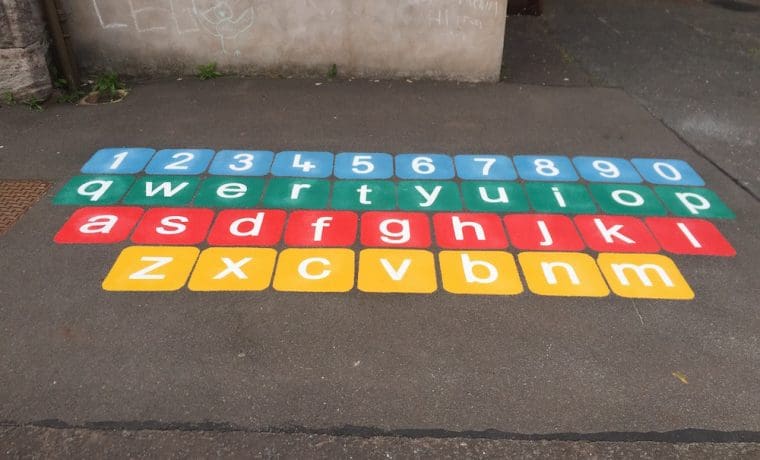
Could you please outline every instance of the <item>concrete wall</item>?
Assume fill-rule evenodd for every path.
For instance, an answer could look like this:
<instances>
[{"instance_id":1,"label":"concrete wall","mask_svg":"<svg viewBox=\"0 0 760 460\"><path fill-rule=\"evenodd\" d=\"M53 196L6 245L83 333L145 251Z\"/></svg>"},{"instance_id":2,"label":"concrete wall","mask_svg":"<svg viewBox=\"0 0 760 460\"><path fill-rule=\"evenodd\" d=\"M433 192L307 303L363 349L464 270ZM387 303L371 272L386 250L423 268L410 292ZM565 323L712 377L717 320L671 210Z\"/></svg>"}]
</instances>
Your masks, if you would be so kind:
<instances>
[{"instance_id":1,"label":"concrete wall","mask_svg":"<svg viewBox=\"0 0 760 460\"><path fill-rule=\"evenodd\" d=\"M36 0L0 0L0 95L11 94L15 99L24 100L32 98L45 99L50 93L52 89L46 59L47 47L43 20L39 5Z\"/></svg>"},{"instance_id":2,"label":"concrete wall","mask_svg":"<svg viewBox=\"0 0 760 460\"><path fill-rule=\"evenodd\" d=\"M336 63L340 73L361 76L408 76L475 81L499 79L507 0L61 0L69 19L67 27L73 38L78 59L85 70L109 69L128 74L144 74L193 73L197 65L215 61L224 69L246 73L325 74L331 64Z\"/></svg>"}]
</instances>

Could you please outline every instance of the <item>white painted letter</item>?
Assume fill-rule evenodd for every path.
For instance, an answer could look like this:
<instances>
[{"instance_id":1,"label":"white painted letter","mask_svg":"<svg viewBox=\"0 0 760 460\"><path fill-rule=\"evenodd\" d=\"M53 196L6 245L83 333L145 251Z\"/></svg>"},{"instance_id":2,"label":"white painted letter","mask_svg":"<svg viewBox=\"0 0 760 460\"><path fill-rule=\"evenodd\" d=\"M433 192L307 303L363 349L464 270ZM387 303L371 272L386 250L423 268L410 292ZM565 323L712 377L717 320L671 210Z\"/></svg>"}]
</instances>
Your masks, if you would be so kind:
<instances>
[{"instance_id":1,"label":"white painted letter","mask_svg":"<svg viewBox=\"0 0 760 460\"><path fill-rule=\"evenodd\" d=\"M189 182L183 182L179 184L174 188L171 188L171 182L162 182L159 186L154 188L153 182L149 180L146 184L146 191L145 193L147 197L152 197L156 195L160 192L162 192L165 198L172 197L188 186Z\"/></svg>"},{"instance_id":2,"label":"white painted letter","mask_svg":"<svg viewBox=\"0 0 760 460\"><path fill-rule=\"evenodd\" d=\"M644 204L644 200L642 196L636 192L629 190L614 190L611 195L614 200L618 203L622 205L631 207L640 206ZM631 197L634 201L628 201L623 198L623 196Z\"/></svg>"},{"instance_id":3,"label":"white painted letter","mask_svg":"<svg viewBox=\"0 0 760 460\"><path fill-rule=\"evenodd\" d=\"M465 276L466 282L470 283L485 284L490 284L495 282L498 278L498 271L493 264L479 260L471 260L468 254L461 254L461 260L463 269ZM480 267L484 268L488 271L488 275L484 277L479 276L474 273L475 267Z\"/></svg>"},{"instance_id":4,"label":"white painted letter","mask_svg":"<svg viewBox=\"0 0 760 460\"><path fill-rule=\"evenodd\" d=\"M215 275L213 279L218 280L222 279L226 277L231 274L233 274L239 279L248 279L247 275L239 268L252 261L252 258L246 257L237 262L235 262L230 259L226 257L222 257L221 260L225 264L226 268L221 272Z\"/></svg>"},{"instance_id":5,"label":"white painted letter","mask_svg":"<svg viewBox=\"0 0 760 460\"><path fill-rule=\"evenodd\" d=\"M594 222L600 234L604 239L606 243L614 243L613 237L617 238L623 242L627 244L635 244L635 241L628 237L620 233L619 230L623 228L622 224L615 225L609 228L607 228L603 222L599 218L595 218Z\"/></svg>"},{"instance_id":6,"label":"white painted letter","mask_svg":"<svg viewBox=\"0 0 760 460\"><path fill-rule=\"evenodd\" d=\"M611 268L623 286L628 286L631 284L623 271L627 269L633 270L643 284L643 285L651 288L652 284L651 280L646 272L648 270L654 270L667 287L673 287L674 285L667 273L662 267L654 264L647 264L637 265L630 263L626 263L622 264L611 264Z\"/></svg>"},{"instance_id":7,"label":"white painted letter","mask_svg":"<svg viewBox=\"0 0 760 460\"><path fill-rule=\"evenodd\" d=\"M482 226L476 222L466 221L463 222L458 216L453 216L451 221L454 232L454 236L457 241L463 241L465 237L463 232L464 228L468 227L473 229L475 233L476 239L479 241L484 241L486 238L485 233Z\"/></svg>"},{"instance_id":8,"label":"white painted letter","mask_svg":"<svg viewBox=\"0 0 760 460\"><path fill-rule=\"evenodd\" d=\"M94 234L98 233L107 234L111 232L118 221L118 217L113 215L97 215L89 218L86 224L82 225L79 229L80 232L84 234Z\"/></svg>"},{"instance_id":9,"label":"white painted letter","mask_svg":"<svg viewBox=\"0 0 760 460\"><path fill-rule=\"evenodd\" d=\"M701 244L695 237L684 223L680 222L676 224L678 227L690 242L694 248L702 248Z\"/></svg>"},{"instance_id":10,"label":"white painted letter","mask_svg":"<svg viewBox=\"0 0 760 460\"><path fill-rule=\"evenodd\" d=\"M113 181L107 180L92 180L94 181L89 181L79 186L77 190L77 194L84 196L89 196L91 201L96 201L100 199L107 191L113 183ZM94 190L89 190L93 184L98 187Z\"/></svg>"},{"instance_id":11,"label":"white painted letter","mask_svg":"<svg viewBox=\"0 0 760 460\"><path fill-rule=\"evenodd\" d=\"M303 189L310 189L312 185L308 184L293 184L290 197L291 200L295 200L299 199L300 191Z\"/></svg>"},{"instance_id":12,"label":"white painted letter","mask_svg":"<svg viewBox=\"0 0 760 460\"><path fill-rule=\"evenodd\" d=\"M397 281L401 281L405 275L409 268L411 264L411 259L404 259L404 260L398 269L395 269L387 259L383 258L380 261L382 265L392 280Z\"/></svg>"},{"instance_id":13,"label":"white painted letter","mask_svg":"<svg viewBox=\"0 0 760 460\"><path fill-rule=\"evenodd\" d=\"M359 199L359 203L363 205L371 205L372 201L367 199L367 194L372 192L372 189L366 184L362 184L357 190L360 196Z\"/></svg>"},{"instance_id":14,"label":"white painted letter","mask_svg":"<svg viewBox=\"0 0 760 460\"><path fill-rule=\"evenodd\" d=\"M562 196L560 192L559 187L553 186L551 189L555 198L557 202L560 207L564 208L566 207L566 203L563 196Z\"/></svg>"},{"instance_id":15,"label":"white painted letter","mask_svg":"<svg viewBox=\"0 0 760 460\"><path fill-rule=\"evenodd\" d=\"M379 229L382 234L380 238L383 242L390 244L403 244L408 242L411 238L410 223L408 219L387 219L380 222ZM391 224L401 226L401 231L392 232L389 228Z\"/></svg>"},{"instance_id":16,"label":"white painted letter","mask_svg":"<svg viewBox=\"0 0 760 460\"><path fill-rule=\"evenodd\" d=\"M487 190L485 187L480 186L478 188L480 196L483 201L487 203L509 203L509 199L506 191L504 187L497 187L498 194L498 198L489 198Z\"/></svg>"},{"instance_id":17,"label":"white painted letter","mask_svg":"<svg viewBox=\"0 0 760 460\"><path fill-rule=\"evenodd\" d=\"M328 217L319 217L316 222L312 223L311 226L315 228L313 240L316 242L322 241L323 231L325 227L330 227L329 223L333 221L333 217L326 216Z\"/></svg>"},{"instance_id":18,"label":"white painted letter","mask_svg":"<svg viewBox=\"0 0 760 460\"><path fill-rule=\"evenodd\" d=\"M229 230L232 235L240 237L251 236L259 236L265 215L263 212L258 212L255 217L240 218L231 223ZM251 223L252 225L251 229L247 231L241 231L240 228L243 223Z\"/></svg>"},{"instance_id":19,"label":"white painted letter","mask_svg":"<svg viewBox=\"0 0 760 460\"><path fill-rule=\"evenodd\" d=\"M570 264L563 262L542 262L541 265L543 271L546 279L549 284L553 285L557 284L557 279L554 273L554 268L563 268L567 273L570 280L573 285L579 285L580 281L574 269Z\"/></svg>"},{"instance_id":20,"label":"white painted letter","mask_svg":"<svg viewBox=\"0 0 760 460\"><path fill-rule=\"evenodd\" d=\"M164 274L151 274L151 272L173 261L174 257L157 257L145 256L140 258L142 262L153 262L153 264L133 273L129 277L130 280L160 280L165 279L166 275Z\"/></svg>"},{"instance_id":21,"label":"white painted letter","mask_svg":"<svg viewBox=\"0 0 760 460\"><path fill-rule=\"evenodd\" d=\"M701 195L696 193L688 192L676 192L675 195L689 211L691 214L696 215L700 214L700 211L710 209L711 205L709 201ZM696 203L692 202L691 199L696 199Z\"/></svg>"},{"instance_id":22,"label":"white painted letter","mask_svg":"<svg viewBox=\"0 0 760 460\"><path fill-rule=\"evenodd\" d=\"M308 280L320 280L326 278L330 275L331 271L325 268L320 273L316 274L310 274L308 271L309 265L314 264L320 264L326 267L330 266L329 259L323 258L314 257L303 260L298 267L298 272L301 277Z\"/></svg>"},{"instance_id":23,"label":"white painted letter","mask_svg":"<svg viewBox=\"0 0 760 460\"><path fill-rule=\"evenodd\" d=\"M542 219L536 222L543 237L543 241L539 242L540 246L544 246L544 247L553 245L553 239L550 233L546 224Z\"/></svg>"},{"instance_id":24,"label":"white painted letter","mask_svg":"<svg viewBox=\"0 0 760 460\"><path fill-rule=\"evenodd\" d=\"M189 222L188 218L184 216L166 216L161 221L161 226L156 228L156 233L164 235L176 235L184 232L188 229L184 224Z\"/></svg>"},{"instance_id":25,"label":"white painted letter","mask_svg":"<svg viewBox=\"0 0 760 460\"><path fill-rule=\"evenodd\" d=\"M226 183L218 187L217 191L217 195L221 198L226 198L230 199L243 197L247 191L247 185L240 183Z\"/></svg>"},{"instance_id":26,"label":"white painted letter","mask_svg":"<svg viewBox=\"0 0 760 460\"><path fill-rule=\"evenodd\" d=\"M443 187L439 185L434 188L432 193L428 193L423 187L418 185L414 188L424 197L426 201L420 204L421 207L428 207L434 204L442 188Z\"/></svg>"}]
</instances>

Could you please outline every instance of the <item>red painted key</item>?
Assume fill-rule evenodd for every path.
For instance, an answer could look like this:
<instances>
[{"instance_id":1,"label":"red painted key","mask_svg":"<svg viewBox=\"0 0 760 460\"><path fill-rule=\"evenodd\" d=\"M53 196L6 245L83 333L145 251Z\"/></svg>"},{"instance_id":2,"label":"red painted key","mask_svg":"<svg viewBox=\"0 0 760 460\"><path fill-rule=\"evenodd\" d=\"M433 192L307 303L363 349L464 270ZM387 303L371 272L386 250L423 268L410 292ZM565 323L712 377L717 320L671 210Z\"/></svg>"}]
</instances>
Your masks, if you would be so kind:
<instances>
[{"instance_id":1,"label":"red painted key","mask_svg":"<svg viewBox=\"0 0 760 460\"><path fill-rule=\"evenodd\" d=\"M511 214L504 218L509 238L515 248L526 250L567 251L579 251L585 248L585 244L578 233L571 219L567 216L554 214Z\"/></svg>"},{"instance_id":2,"label":"red painted key","mask_svg":"<svg viewBox=\"0 0 760 460\"><path fill-rule=\"evenodd\" d=\"M622 252L653 253L660 251L660 246L651 234L642 220L634 217L626 216L594 215L580 215L575 217L575 222L582 236L590 248L599 252Z\"/></svg>"},{"instance_id":3,"label":"red painted key","mask_svg":"<svg viewBox=\"0 0 760 460\"><path fill-rule=\"evenodd\" d=\"M214 246L238 246L242 247L249 246L263 247L274 246L280 241L287 216L286 212L282 210L224 210L219 213L208 236L208 244Z\"/></svg>"},{"instance_id":4,"label":"red painted key","mask_svg":"<svg viewBox=\"0 0 760 460\"><path fill-rule=\"evenodd\" d=\"M356 213L348 211L327 211L315 210L313 211L295 211L290 214L285 234L285 244L294 247L347 247L353 245L356 240L356 236L358 225L358 217Z\"/></svg>"},{"instance_id":5,"label":"red painted key","mask_svg":"<svg viewBox=\"0 0 760 460\"><path fill-rule=\"evenodd\" d=\"M117 243L125 240L143 214L143 209L138 207L89 207L76 210L53 238L57 244L106 244Z\"/></svg>"},{"instance_id":6,"label":"red painted key","mask_svg":"<svg viewBox=\"0 0 760 460\"><path fill-rule=\"evenodd\" d=\"M132 242L139 244L172 245L194 245L202 242L205 238L214 216L214 212L210 209L188 208L152 208L147 211L132 236Z\"/></svg>"},{"instance_id":7,"label":"red painted key","mask_svg":"<svg viewBox=\"0 0 760 460\"><path fill-rule=\"evenodd\" d=\"M736 255L736 251L730 243L712 223L707 220L671 217L651 217L646 219L646 223L665 251L677 254L719 256L731 257Z\"/></svg>"},{"instance_id":8,"label":"red painted key","mask_svg":"<svg viewBox=\"0 0 760 460\"><path fill-rule=\"evenodd\" d=\"M372 247L428 248L431 244L430 224L428 216L424 213L408 212L366 212L361 215L361 242L364 246Z\"/></svg>"},{"instance_id":9,"label":"red painted key","mask_svg":"<svg viewBox=\"0 0 760 460\"><path fill-rule=\"evenodd\" d=\"M498 215L485 213L438 213L433 216L433 221L436 241L441 248L450 249L501 249L509 247L501 220Z\"/></svg>"}]
</instances>

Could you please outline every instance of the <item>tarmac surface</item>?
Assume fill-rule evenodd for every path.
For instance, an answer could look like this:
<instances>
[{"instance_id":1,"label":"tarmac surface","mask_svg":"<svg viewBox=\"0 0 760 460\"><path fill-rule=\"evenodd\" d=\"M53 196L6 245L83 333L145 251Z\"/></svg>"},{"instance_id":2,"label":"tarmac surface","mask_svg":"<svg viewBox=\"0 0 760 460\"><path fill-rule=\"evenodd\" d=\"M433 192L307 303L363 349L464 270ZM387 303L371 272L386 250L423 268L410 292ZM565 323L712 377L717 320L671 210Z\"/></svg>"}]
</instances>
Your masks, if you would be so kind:
<instances>
[{"instance_id":1,"label":"tarmac surface","mask_svg":"<svg viewBox=\"0 0 760 460\"><path fill-rule=\"evenodd\" d=\"M760 47L758 1L596 0L546 0L544 17L509 17L503 83L483 85L419 82L236 79L138 82L122 103L92 107L53 105L38 113L19 107L0 107L0 179L41 179L55 186L0 239L0 431L0 453L10 457L181 457L186 455L269 458L309 457L460 458L464 457L577 458L756 458L760 441L760 338L760 290L754 276L760 251L759 105ZM678 158L687 160L736 214L736 220L712 220L738 252L735 257L672 256L696 294L694 301L549 298L526 293L507 297L381 294L222 293L108 293L100 285L123 245L56 246L52 238L76 207L52 206L52 197L98 148L121 145L286 150L483 152Z\"/></svg>"},{"instance_id":2,"label":"tarmac surface","mask_svg":"<svg viewBox=\"0 0 760 460\"><path fill-rule=\"evenodd\" d=\"M510 82L570 86L597 86L618 87L624 90L686 142L733 177L756 197L760 197L760 132L757 128L760 124L760 0L716 0L694 1L664 0L633 0L622 2L599 0L544 0L544 15L540 17L514 16L508 18L504 65L504 79Z\"/></svg>"},{"instance_id":3,"label":"tarmac surface","mask_svg":"<svg viewBox=\"0 0 760 460\"><path fill-rule=\"evenodd\" d=\"M758 286L754 277L760 252L757 229L760 206L752 195L690 147L621 90L600 88L562 88L510 84L466 85L421 82L315 81L226 78L205 83L193 79L138 84L123 103L90 107L53 106L40 113L17 107L0 109L0 179L36 178L56 182L52 190L0 239L0 389L0 419L10 426L106 427L117 430L200 428L330 434L397 433L410 430L418 437L443 432L449 437L485 436L493 430L506 440L533 434L544 440L563 432L568 440L649 440L705 442L725 440L757 442L760 430ZM549 298L526 294L508 297L376 294L215 293L110 293L99 286L121 246L60 246L51 239L74 208L51 205L51 197L98 148L120 145L288 150L548 153L681 158L688 161L736 214L736 218L715 223L738 252L734 258L673 256L697 296L693 301ZM649 432L672 432L661 440ZM703 430L680 438L685 429Z\"/></svg>"}]
</instances>

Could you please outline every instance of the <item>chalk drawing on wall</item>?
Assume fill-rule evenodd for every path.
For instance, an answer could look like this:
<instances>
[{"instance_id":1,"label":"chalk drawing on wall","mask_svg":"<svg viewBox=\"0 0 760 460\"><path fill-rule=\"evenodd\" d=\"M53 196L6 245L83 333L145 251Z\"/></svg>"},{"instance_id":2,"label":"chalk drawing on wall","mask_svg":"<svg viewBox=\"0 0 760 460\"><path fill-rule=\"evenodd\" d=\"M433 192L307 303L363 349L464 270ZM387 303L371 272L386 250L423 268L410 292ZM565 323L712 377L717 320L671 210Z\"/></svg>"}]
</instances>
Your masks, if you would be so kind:
<instances>
[{"instance_id":1,"label":"chalk drawing on wall","mask_svg":"<svg viewBox=\"0 0 760 460\"><path fill-rule=\"evenodd\" d=\"M193 0L193 9L199 23L203 30L219 39L222 52L228 54L240 55L240 51L236 49L231 51L229 46L234 43L238 36L250 29L253 24L255 15L251 0Z\"/></svg>"}]
</instances>

